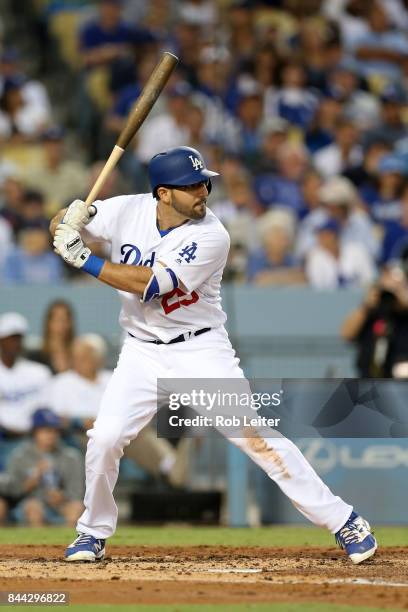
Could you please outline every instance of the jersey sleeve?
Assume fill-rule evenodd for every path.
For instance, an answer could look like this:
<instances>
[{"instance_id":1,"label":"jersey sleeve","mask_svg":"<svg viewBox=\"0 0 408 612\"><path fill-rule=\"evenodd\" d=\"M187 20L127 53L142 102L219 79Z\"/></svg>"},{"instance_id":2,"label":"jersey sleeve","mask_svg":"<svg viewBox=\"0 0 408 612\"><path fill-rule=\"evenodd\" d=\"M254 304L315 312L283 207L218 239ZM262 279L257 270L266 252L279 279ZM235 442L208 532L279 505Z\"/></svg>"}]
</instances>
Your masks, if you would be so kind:
<instances>
[{"instance_id":1,"label":"jersey sleeve","mask_svg":"<svg viewBox=\"0 0 408 612\"><path fill-rule=\"evenodd\" d=\"M190 293L204 283L212 276L217 273L221 276L222 272L227 260L230 242L226 231L209 233L188 238L181 246L165 255L161 255L159 259L174 272L178 279Z\"/></svg>"}]
</instances>

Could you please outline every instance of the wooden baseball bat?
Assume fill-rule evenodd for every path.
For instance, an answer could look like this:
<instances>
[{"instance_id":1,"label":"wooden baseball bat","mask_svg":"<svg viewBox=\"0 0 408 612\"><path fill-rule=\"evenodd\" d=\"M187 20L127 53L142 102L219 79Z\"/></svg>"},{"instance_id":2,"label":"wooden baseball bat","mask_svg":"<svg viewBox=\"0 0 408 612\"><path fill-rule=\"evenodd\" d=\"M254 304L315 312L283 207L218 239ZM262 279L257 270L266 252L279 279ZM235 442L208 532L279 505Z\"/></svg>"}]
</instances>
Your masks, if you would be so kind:
<instances>
[{"instance_id":1,"label":"wooden baseball bat","mask_svg":"<svg viewBox=\"0 0 408 612\"><path fill-rule=\"evenodd\" d=\"M88 196L85 201L88 206L92 204L95 200L109 174L119 161L129 143L140 127L151 110L178 62L178 58L169 52L164 52L161 59L153 71L131 111L126 124L121 133L108 159L95 182Z\"/></svg>"}]
</instances>

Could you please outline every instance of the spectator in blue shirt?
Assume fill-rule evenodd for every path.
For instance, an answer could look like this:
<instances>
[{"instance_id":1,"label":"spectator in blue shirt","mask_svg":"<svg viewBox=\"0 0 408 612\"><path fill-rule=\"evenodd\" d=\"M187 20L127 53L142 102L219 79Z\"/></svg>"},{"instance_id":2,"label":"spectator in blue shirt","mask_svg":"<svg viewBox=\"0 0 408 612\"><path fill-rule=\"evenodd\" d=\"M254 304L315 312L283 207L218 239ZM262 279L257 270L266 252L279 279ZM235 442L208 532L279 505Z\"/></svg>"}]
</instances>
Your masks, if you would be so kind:
<instances>
[{"instance_id":1,"label":"spectator in blue shirt","mask_svg":"<svg viewBox=\"0 0 408 612\"><path fill-rule=\"evenodd\" d=\"M340 117L342 112L342 104L339 100L332 96L328 96L321 99L315 116L305 135L305 143L310 153L313 154L319 150L332 144L334 140L334 136L336 124Z\"/></svg>"},{"instance_id":2,"label":"spectator in blue shirt","mask_svg":"<svg viewBox=\"0 0 408 612\"><path fill-rule=\"evenodd\" d=\"M299 214L303 207L303 199L301 183L303 177L309 166L309 160L306 148L300 143L292 143L286 142L279 148L277 157L278 163L278 173L274 174L264 174L257 177L254 184L258 199L266 208L273 207L277 202L281 206L287 207Z\"/></svg>"},{"instance_id":3,"label":"spectator in blue shirt","mask_svg":"<svg viewBox=\"0 0 408 612\"><path fill-rule=\"evenodd\" d=\"M310 89L306 87L306 74L304 66L300 63L294 61L290 61L285 64L281 70L281 86L277 93L271 96L270 104L267 109L267 113L276 114L285 119L290 123L303 129L307 128L311 122L316 112L318 105L318 98Z\"/></svg>"},{"instance_id":4,"label":"spectator in blue shirt","mask_svg":"<svg viewBox=\"0 0 408 612\"><path fill-rule=\"evenodd\" d=\"M4 262L3 279L4 283L20 284L24 283L29 284L54 284L62 281L63 277L63 267L59 259L50 251L48 230L41 224L33 223L32 227L20 231L18 238L18 246L11 250Z\"/></svg>"},{"instance_id":5,"label":"spectator in blue shirt","mask_svg":"<svg viewBox=\"0 0 408 612\"><path fill-rule=\"evenodd\" d=\"M250 78L242 81L239 88L239 101L237 107L237 115L239 122L239 132L240 146L242 159L249 163L254 160L261 145L262 137L263 109L263 93L258 83Z\"/></svg>"},{"instance_id":6,"label":"spectator in blue shirt","mask_svg":"<svg viewBox=\"0 0 408 612\"><path fill-rule=\"evenodd\" d=\"M362 196L369 206L370 212L374 220L380 223L387 221L399 221L401 213L401 205L400 200L408 172L408 164L405 156L392 153L382 157L378 166L378 180L376 188L366 189L361 190Z\"/></svg>"},{"instance_id":7,"label":"spectator in blue shirt","mask_svg":"<svg viewBox=\"0 0 408 612\"><path fill-rule=\"evenodd\" d=\"M150 32L144 29L137 29L122 19L122 4L121 0L101 0L99 4L99 17L95 20L89 21L83 28L80 34L80 46L84 64L88 68L104 65L108 65L129 52L132 45L141 44L152 41L153 38Z\"/></svg>"}]
</instances>

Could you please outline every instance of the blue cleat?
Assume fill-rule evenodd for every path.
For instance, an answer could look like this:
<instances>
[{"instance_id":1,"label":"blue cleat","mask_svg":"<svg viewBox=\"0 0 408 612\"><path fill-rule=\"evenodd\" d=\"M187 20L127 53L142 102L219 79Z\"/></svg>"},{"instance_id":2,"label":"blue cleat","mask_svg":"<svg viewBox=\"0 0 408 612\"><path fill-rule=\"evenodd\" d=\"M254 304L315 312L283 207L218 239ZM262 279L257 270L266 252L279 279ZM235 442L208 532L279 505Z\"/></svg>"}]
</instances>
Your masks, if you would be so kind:
<instances>
[{"instance_id":1,"label":"blue cleat","mask_svg":"<svg viewBox=\"0 0 408 612\"><path fill-rule=\"evenodd\" d=\"M97 539L88 534L80 533L73 543L68 546L65 552L65 561L88 561L92 562L103 559L105 554L105 539Z\"/></svg>"},{"instance_id":2,"label":"blue cleat","mask_svg":"<svg viewBox=\"0 0 408 612\"><path fill-rule=\"evenodd\" d=\"M336 542L341 548L345 550L351 561L355 564L361 563L375 554L377 547L377 542L371 531L369 523L364 519L353 511L345 524L335 535Z\"/></svg>"}]
</instances>

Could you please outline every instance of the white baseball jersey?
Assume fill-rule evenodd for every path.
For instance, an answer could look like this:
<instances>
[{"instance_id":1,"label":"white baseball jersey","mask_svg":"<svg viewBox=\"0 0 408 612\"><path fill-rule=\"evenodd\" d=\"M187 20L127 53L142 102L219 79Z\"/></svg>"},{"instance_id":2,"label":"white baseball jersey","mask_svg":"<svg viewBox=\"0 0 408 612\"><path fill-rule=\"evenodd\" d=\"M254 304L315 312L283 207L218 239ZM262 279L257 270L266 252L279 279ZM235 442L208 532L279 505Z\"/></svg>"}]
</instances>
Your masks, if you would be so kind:
<instances>
[{"instance_id":1,"label":"white baseball jersey","mask_svg":"<svg viewBox=\"0 0 408 612\"><path fill-rule=\"evenodd\" d=\"M25 433L31 429L31 419L32 415L37 408L47 406L44 390L47 383L52 374L46 366L24 359L19 359L12 368L8 368L0 360L0 425L6 429L11 431Z\"/></svg>"},{"instance_id":2,"label":"white baseball jersey","mask_svg":"<svg viewBox=\"0 0 408 612\"><path fill-rule=\"evenodd\" d=\"M112 371L104 370L99 372L95 381L89 380L79 375L77 372L71 370L57 375L51 380L48 390L49 406L56 413L62 417L84 419L96 417L102 396L112 375Z\"/></svg>"},{"instance_id":3,"label":"white baseball jersey","mask_svg":"<svg viewBox=\"0 0 408 612\"><path fill-rule=\"evenodd\" d=\"M112 263L152 266L159 260L172 269L187 291L177 288L164 296L145 304L141 303L139 295L118 290L122 303L120 324L129 334L146 341L157 339L167 342L185 332L207 328L217 328L225 322L226 316L221 307L220 284L229 249L229 236L222 224L211 211L207 210L206 218L199 220L190 220L161 236L157 224L156 214L157 202L150 193L117 197L95 203L98 213L81 233L85 241L102 241L110 244Z\"/></svg>"},{"instance_id":4,"label":"white baseball jersey","mask_svg":"<svg viewBox=\"0 0 408 612\"><path fill-rule=\"evenodd\" d=\"M123 328L136 338L126 337L119 360L105 391L92 429L88 431L89 440L87 448L85 510L77 524L77 533L86 533L98 538L106 538L114 534L118 515L113 493L119 470L118 458L122 456L124 447L146 426L157 411L157 379L162 378L215 378L240 379L245 378L223 325L226 318L220 303L220 283L229 248L229 236L214 214L208 210L205 219L186 222L161 236L156 224L156 202L150 194L119 197L96 203L98 213L82 232L85 240L99 240L111 245L111 262L132 265L151 265L160 260L173 271L188 293L178 288L163 296L145 304L141 303L138 295L119 291L122 302L120 321ZM292 442L283 437L251 439L244 436L230 439L259 465L281 488L305 516L335 533L342 527L351 513L352 508L328 489ZM208 333L191 337L187 341L160 346L145 341L157 338L167 342L185 332L212 327Z\"/></svg>"}]
</instances>

